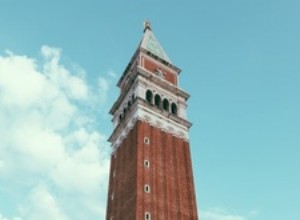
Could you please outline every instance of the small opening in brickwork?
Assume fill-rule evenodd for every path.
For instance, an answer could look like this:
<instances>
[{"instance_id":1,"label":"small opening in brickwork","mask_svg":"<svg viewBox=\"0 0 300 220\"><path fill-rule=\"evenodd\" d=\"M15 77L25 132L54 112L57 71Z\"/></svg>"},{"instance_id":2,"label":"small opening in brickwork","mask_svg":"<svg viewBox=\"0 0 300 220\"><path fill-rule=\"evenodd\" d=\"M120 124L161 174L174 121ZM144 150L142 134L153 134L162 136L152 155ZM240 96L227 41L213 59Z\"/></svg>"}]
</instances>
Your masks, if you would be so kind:
<instances>
[{"instance_id":1,"label":"small opening in brickwork","mask_svg":"<svg viewBox=\"0 0 300 220\"><path fill-rule=\"evenodd\" d=\"M151 214L149 212L145 212L145 220L151 220Z\"/></svg>"},{"instance_id":2,"label":"small opening in brickwork","mask_svg":"<svg viewBox=\"0 0 300 220\"><path fill-rule=\"evenodd\" d=\"M150 139L147 137L144 138L144 143L148 145L150 144Z\"/></svg>"},{"instance_id":3,"label":"small opening in brickwork","mask_svg":"<svg viewBox=\"0 0 300 220\"><path fill-rule=\"evenodd\" d=\"M113 177L117 176L116 175L116 171L113 171Z\"/></svg>"},{"instance_id":4,"label":"small opening in brickwork","mask_svg":"<svg viewBox=\"0 0 300 220\"><path fill-rule=\"evenodd\" d=\"M122 121L124 117L123 118L123 114L120 114L119 117L119 121Z\"/></svg>"},{"instance_id":5,"label":"small opening in brickwork","mask_svg":"<svg viewBox=\"0 0 300 220\"><path fill-rule=\"evenodd\" d=\"M150 162L147 160L144 161L144 166L146 167L150 167Z\"/></svg>"},{"instance_id":6,"label":"small opening in brickwork","mask_svg":"<svg viewBox=\"0 0 300 220\"><path fill-rule=\"evenodd\" d=\"M144 191L147 193L150 193L150 186L146 184L144 187Z\"/></svg>"}]
</instances>

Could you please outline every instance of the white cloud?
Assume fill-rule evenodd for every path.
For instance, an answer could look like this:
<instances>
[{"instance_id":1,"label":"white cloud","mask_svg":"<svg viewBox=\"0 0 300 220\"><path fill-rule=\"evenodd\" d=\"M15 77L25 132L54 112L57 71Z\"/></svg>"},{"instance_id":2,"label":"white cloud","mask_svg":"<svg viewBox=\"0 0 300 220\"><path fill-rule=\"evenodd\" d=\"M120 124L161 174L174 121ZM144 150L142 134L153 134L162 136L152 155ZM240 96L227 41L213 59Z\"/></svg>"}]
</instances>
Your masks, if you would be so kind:
<instances>
[{"instance_id":1,"label":"white cloud","mask_svg":"<svg viewBox=\"0 0 300 220\"><path fill-rule=\"evenodd\" d=\"M203 220L247 220L247 218L243 216L239 215L235 215L229 214L219 210L215 209L213 210L200 210L200 219Z\"/></svg>"},{"instance_id":2,"label":"white cloud","mask_svg":"<svg viewBox=\"0 0 300 220\"><path fill-rule=\"evenodd\" d=\"M3 171L5 165L3 160L0 160L0 176ZM2 172L1 173L1 171L2 171Z\"/></svg>"},{"instance_id":3,"label":"white cloud","mask_svg":"<svg viewBox=\"0 0 300 220\"><path fill-rule=\"evenodd\" d=\"M28 220L51 219L62 220L69 219L75 220L86 219L100 219L104 217L109 160L109 148L106 142L106 137L98 131L97 110L99 103L104 101L109 88L109 82L103 77L99 79L99 84L94 86L87 83L85 77L84 70L72 71L61 64L61 49L44 46L40 49L45 60L41 61L27 56L16 55L10 52L0 58L0 179L0 184L7 189L7 194L1 195L1 199L13 198L15 215ZM10 216L4 217L0 215L0 220L18 220Z\"/></svg>"},{"instance_id":4,"label":"white cloud","mask_svg":"<svg viewBox=\"0 0 300 220\"><path fill-rule=\"evenodd\" d=\"M113 78L116 78L117 76L117 75L113 70L109 70L111 71L108 71L108 75Z\"/></svg>"},{"instance_id":5,"label":"white cloud","mask_svg":"<svg viewBox=\"0 0 300 220\"><path fill-rule=\"evenodd\" d=\"M99 77L98 79L98 83L99 91L101 91L100 96L102 102L105 102L107 100L107 96L109 88L109 81L106 79L102 77Z\"/></svg>"},{"instance_id":6,"label":"white cloud","mask_svg":"<svg viewBox=\"0 0 300 220\"><path fill-rule=\"evenodd\" d=\"M257 210L254 210L250 211L249 215L251 216L255 216L259 214L259 211Z\"/></svg>"},{"instance_id":7,"label":"white cloud","mask_svg":"<svg viewBox=\"0 0 300 220\"><path fill-rule=\"evenodd\" d=\"M52 170L51 177L54 182L58 185L63 188L67 191L77 191L83 193L97 193L103 185L99 184L105 182L108 174L107 169L109 162L108 158L101 158L101 153L98 148L98 143L104 143L104 138L96 132L90 133L80 130L80 131L75 134L74 138L73 143L79 143L82 147L76 150L70 151L71 156L62 162L58 163L55 169ZM76 134L79 136L77 138Z\"/></svg>"},{"instance_id":8,"label":"white cloud","mask_svg":"<svg viewBox=\"0 0 300 220\"><path fill-rule=\"evenodd\" d=\"M10 219L9 219L5 217L0 213L0 220L23 220L19 217L14 217Z\"/></svg>"},{"instance_id":9,"label":"white cloud","mask_svg":"<svg viewBox=\"0 0 300 220\"><path fill-rule=\"evenodd\" d=\"M4 217L0 214L0 220L8 220L8 219Z\"/></svg>"},{"instance_id":10,"label":"white cloud","mask_svg":"<svg viewBox=\"0 0 300 220\"><path fill-rule=\"evenodd\" d=\"M88 96L88 87L84 79L84 74L79 74L75 76L71 74L69 70L59 63L60 59L61 50L56 48L51 48L47 46L42 46L42 53L46 59L46 62L43 70L47 77L57 86L64 91L66 95L70 98L75 99L86 99Z\"/></svg>"},{"instance_id":11,"label":"white cloud","mask_svg":"<svg viewBox=\"0 0 300 220\"><path fill-rule=\"evenodd\" d=\"M49 191L46 186L42 185L38 185L40 186L35 187L29 198L28 205L24 207L22 211L25 218L29 220L51 219L60 220L66 220L71 218L67 218L60 208L55 198Z\"/></svg>"},{"instance_id":12,"label":"white cloud","mask_svg":"<svg viewBox=\"0 0 300 220\"><path fill-rule=\"evenodd\" d=\"M39 101L38 99L42 91L42 89L45 85L45 77L37 72L36 69L37 67L34 60L29 58L25 56L10 56L6 57L0 57L0 85L1 91L0 96L2 104L6 105L8 107L18 107L24 108L36 103L33 102Z\"/></svg>"}]
</instances>

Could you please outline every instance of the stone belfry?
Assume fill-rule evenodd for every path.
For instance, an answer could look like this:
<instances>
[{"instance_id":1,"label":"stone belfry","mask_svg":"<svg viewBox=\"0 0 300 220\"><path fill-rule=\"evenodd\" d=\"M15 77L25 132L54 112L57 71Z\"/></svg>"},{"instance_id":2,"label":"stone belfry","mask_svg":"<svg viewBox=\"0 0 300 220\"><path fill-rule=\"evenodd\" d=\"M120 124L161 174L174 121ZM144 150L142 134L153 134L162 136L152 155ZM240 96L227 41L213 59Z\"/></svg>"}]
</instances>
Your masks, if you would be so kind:
<instances>
[{"instance_id":1,"label":"stone belfry","mask_svg":"<svg viewBox=\"0 0 300 220\"><path fill-rule=\"evenodd\" d=\"M109 139L113 148L111 160L106 219L111 220L198 220L194 187L188 134L191 124L187 119L186 111L189 94L179 88L178 81L180 70L171 61L153 33L149 22L145 22L143 37L137 49L126 68L117 85L120 89L120 95L110 110L113 117L114 130Z\"/></svg>"}]
</instances>

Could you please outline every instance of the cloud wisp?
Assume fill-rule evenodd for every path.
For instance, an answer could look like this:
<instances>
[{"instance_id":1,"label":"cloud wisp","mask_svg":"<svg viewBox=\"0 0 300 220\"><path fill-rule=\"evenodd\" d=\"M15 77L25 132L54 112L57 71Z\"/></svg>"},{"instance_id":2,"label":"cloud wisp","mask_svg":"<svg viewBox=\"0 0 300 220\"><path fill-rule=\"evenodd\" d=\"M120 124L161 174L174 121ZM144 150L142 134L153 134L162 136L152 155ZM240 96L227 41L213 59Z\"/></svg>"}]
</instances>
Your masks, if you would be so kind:
<instances>
[{"instance_id":1,"label":"cloud wisp","mask_svg":"<svg viewBox=\"0 0 300 220\"><path fill-rule=\"evenodd\" d=\"M222 211L218 209L214 209L212 210L200 210L200 219L203 220L247 220L247 218L245 216L229 214L226 212Z\"/></svg>"},{"instance_id":2,"label":"cloud wisp","mask_svg":"<svg viewBox=\"0 0 300 220\"><path fill-rule=\"evenodd\" d=\"M109 160L109 148L104 134L98 131L97 107L104 102L109 86L105 78L98 78L98 85L92 85L87 82L83 69L70 70L61 63L61 49L44 46L41 49L43 60L21 55L15 55L11 51L0 57L0 191L1 195L0 208L0 219L11 220L18 220L23 219L30 220L51 219L62 220L99 219L104 218Z\"/></svg>"},{"instance_id":3,"label":"cloud wisp","mask_svg":"<svg viewBox=\"0 0 300 220\"><path fill-rule=\"evenodd\" d=\"M247 213L242 214L233 214L229 212L222 208L214 208L210 209L202 209L198 212L200 212L200 219L203 220L249 220L254 218L259 214L259 210L255 209Z\"/></svg>"}]
</instances>

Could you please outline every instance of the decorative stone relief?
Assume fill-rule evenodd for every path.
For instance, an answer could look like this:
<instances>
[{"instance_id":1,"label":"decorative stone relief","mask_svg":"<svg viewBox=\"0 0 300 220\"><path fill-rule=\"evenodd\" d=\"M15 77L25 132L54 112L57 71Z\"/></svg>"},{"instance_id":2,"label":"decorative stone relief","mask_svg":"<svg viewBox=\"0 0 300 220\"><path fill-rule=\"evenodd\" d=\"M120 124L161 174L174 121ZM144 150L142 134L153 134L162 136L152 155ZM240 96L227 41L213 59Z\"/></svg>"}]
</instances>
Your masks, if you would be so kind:
<instances>
[{"instance_id":1,"label":"decorative stone relief","mask_svg":"<svg viewBox=\"0 0 300 220\"><path fill-rule=\"evenodd\" d=\"M143 121L166 132L171 134L188 142L189 140L188 132L188 128L156 113L147 108L140 106L138 106L135 110L128 122L122 130L122 134L115 134L116 138L112 146L114 151L116 150L132 129L138 120Z\"/></svg>"}]
</instances>

